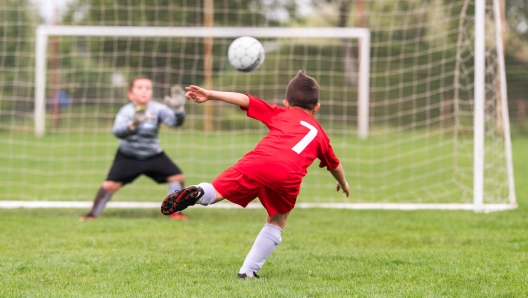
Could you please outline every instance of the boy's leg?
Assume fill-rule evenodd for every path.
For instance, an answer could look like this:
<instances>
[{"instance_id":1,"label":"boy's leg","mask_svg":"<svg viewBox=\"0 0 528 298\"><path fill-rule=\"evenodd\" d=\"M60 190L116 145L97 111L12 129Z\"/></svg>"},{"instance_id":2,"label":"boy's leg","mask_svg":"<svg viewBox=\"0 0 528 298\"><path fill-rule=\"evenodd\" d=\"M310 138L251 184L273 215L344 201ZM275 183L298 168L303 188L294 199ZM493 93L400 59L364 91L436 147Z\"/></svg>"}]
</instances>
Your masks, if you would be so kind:
<instances>
[{"instance_id":1,"label":"boy's leg","mask_svg":"<svg viewBox=\"0 0 528 298\"><path fill-rule=\"evenodd\" d=\"M169 184L168 191L168 195L169 195L178 191L182 191L184 183L184 178L183 174L176 174L178 175L173 175L167 178L167 180ZM183 221L187 220L187 217L180 211L181 212L176 212L171 215L171 219L183 220Z\"/></svg>"},{"instance_id":2,"label":"boy's leg","mask_svg":"<svg viewBox=\"0 0 528 298\"><path fill-rule=\"evenodd\" d=\"M284 214L277 214L271 217L268 217L267 222L260 232L255 241L242 266L239 271L238 278L254 277L258 277L256 274L262 267L267 259L275 249L282 241L281 234L286 222L289 213Z\"/></svg>"},{"instance_id":3,"label":"boy's leg","mask_svg":"<svg viewBox=\"0 0 528 298\"><path fill-rule=\"evenodd\" d=\"M113 181L105 181L100 188L95 196L93 206L90 212L80 218L81 221L94 219L100 215L104 208L106 204L111 198L114 193L121 188L122 184L121 182Z\"/></svg>"},{"instance_id":4,"label":"boy's leg","mask_svg":"<svg viewBox=\"0 0 528 298\"><path fill-rule=\"evenodd\" d=\"M178 175L174 175L167 178L167 182L169 183L168 192L168 194L174 193L174 192L182 190L184 185L184 178L183 174L176 174Z\"/></svg>"},{"instance_id":5,"label":"boy's leg","mask_svg":"<svg viewBox=\"0 0 528 298\"><path fill-rule=\"evenodd\" d=\"M194 205L197 203L206 206L220 201L227 197L230 201L245 208L251 201L257 197L258 191L261 187L260 183L246 176L234 168L229 168L218 176L212 183L201 183L197 185L190 186L177 193L172 194L166 197L162 203L161 210L162 214L168 215Z\"/></svg>"},{"instance_id":6,"label":"boy's leg","mask_svg":"<svg viewBox=\"0 0 528 298\"><path fill-rule=\"evenodd\" d=\"M81 216L80 221L95 219L103 210L107 202L111 199L112 195L124 185L133 181L144 172L145 165L148 165L148 161L139 160L125 155L118 150L116 154L113 162L107 177L98 191L94 200L94 203L91 211L85 215Z\"/></svg>"},{"instance_id":7,"label":"boy's leg","mask_svg":"<svg viewBox=\"0 0 528 298\"><path fill-rule=\"evenodd\" d=\"M288 216L289 216L289 212L285 214L278 214L274 216L270 217L269 215L266 221L267 224L272 224L279 227L279 228L284 229Z\"/></svg>"},{"instance_id":8,"label":"boy's leg","mask_svg":"<svg viewBox=\"0 0 528 298\"><path fill-rule=\"evenodd\" d=\"M211 183L207 183L203 182L197 185L197 186L202 188L204 192L204 195L196 202L204 206L209 206L207 205L213 204L220 201L224 199L222 195L217 191Z\"/></svg>"},{"instance_id":9,"label":"boy's leg","mask_svg":"<svg viewBox=\"0 0 528 298\"><path fill-rule=\"evenodd\" d=\"M162 203L161 208L162 214L166 215L170 215L176 212L181 211L187 208L187 207L195 205L197 203L206 206L219 201L223 200L223 198L215 189L210 183L201 183L198 185L193 185L183 189L183 190L171 194L166 197Z\"/></svg>"}]
</instances>

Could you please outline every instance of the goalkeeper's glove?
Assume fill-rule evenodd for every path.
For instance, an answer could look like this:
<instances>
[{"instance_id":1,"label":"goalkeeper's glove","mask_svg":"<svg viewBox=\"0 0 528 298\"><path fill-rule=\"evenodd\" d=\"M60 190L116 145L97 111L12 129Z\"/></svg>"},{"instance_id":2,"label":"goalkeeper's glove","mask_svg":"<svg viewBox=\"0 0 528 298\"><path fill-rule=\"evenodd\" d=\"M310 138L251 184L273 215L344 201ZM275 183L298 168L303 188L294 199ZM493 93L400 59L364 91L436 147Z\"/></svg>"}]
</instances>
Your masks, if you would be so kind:
<instances>
[{"instance_id":1,"label":"goalkeeper's glove","mask_svg":"<svg viewBox=\"0 0 528 298\"><path fill-rule=\"evenodd\" d=\"M164 100L164 104L166 105L176 113L181 113L185 112L184 105L186 101L185 95L185 91L183 89L180 85L175 85L171 87L171 89L170 96L165 96Z\"/></svg>"},{"instance_id":2,"label":"goalkeeper's glove","mask_svg":"<svg viewBox=\"0 0 528 298\"><path fill-rule=\"evenodd\" d=\"M138 106L136 107L136 111L128 125L128 127L131 131L135 131L141 123L142 123L147 120L146 111L146 110L144 107Z\"/></svg>"}]
</instances>

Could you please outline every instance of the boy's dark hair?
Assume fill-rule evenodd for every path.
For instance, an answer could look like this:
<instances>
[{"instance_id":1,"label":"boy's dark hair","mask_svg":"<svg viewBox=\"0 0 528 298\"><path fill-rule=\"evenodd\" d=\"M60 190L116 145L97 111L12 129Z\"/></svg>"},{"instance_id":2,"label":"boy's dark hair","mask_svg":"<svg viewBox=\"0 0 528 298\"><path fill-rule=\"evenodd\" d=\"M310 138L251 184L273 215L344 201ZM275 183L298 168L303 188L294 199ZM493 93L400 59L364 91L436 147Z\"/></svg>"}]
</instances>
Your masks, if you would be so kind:
<instances>
[{"instance_id":1,"label":"boy's dark hair","mask_svg":"<svg viewBox=\"0 0 528 298\"><path fill-rule=\"evenodd\" d=\"M129 81L128 88L129 93L133 88L136 81L139 80L148 80L152 82L153 81L149 78L144 76L140 76L136 77Z\"/></svg>"},{"instance_id":2,"label":"boy's dark hair","mask_svg":"<svg viewBox=\"0 0 528 298\"><path fill-rule=\"evenodd\" d=\"M303 70L299 70L297 74L289 83L286 90L286 99L291 107L298 107L303 109L310 110L314 109L318 102L319 96L319 87L317 81L313 78L305 74Z\"/></svg>"}]
</instances>

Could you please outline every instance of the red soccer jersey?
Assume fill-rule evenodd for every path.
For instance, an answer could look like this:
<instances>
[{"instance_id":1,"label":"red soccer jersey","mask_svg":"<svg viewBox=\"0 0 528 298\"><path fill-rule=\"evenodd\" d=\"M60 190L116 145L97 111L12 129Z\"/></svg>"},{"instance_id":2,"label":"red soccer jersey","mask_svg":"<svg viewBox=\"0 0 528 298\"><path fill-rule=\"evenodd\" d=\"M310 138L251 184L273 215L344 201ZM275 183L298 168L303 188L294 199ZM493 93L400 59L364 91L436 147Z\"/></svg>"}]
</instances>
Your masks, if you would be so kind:
<instances>
[{"instance_id":1,"label":"red soccer jersey","mask_svg":"<svg viewBox=\"0 0 528 298\"><path fill-rule=\"evenodd\" d=\"M248 108L241 108L247 111L247 116L263 122L269 129L269 133L257 144L255 149L249 152L232 167L253 179L276 191L285 191L298 193L302 179L307 173L307 169L316 158L320 159L320 167L325 167L329 170L333 170L340 164L330 144L330 139L315 118L303 110L296 108L289 109L265 102L248 94L249 100Z\"/></svg>"}]
</instances>

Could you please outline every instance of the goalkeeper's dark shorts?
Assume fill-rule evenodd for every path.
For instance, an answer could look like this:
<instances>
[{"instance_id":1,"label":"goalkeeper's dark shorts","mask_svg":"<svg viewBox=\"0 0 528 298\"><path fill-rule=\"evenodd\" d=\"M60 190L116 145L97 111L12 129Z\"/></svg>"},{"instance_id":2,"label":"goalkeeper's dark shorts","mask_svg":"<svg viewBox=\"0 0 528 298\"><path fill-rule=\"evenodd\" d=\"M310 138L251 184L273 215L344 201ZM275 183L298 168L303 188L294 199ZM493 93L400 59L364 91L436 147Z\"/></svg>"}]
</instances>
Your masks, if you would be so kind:
<instances>
[{"instance_id":1,"label":"goalkeeper's dark shorts","mask_svg":"<svg viewBox=\"0 0 528 298\"><path fill-rule=\"evenodd\" d=\"M183 173L176 164L163 152L146 159L142 160L124 154L118 150L116 154L111 168L106 179L106 180L120 182L124 184L131 183L138 177L143 174L149 177L158 183L165 183L170 176L181 174Z\"/></svg>"}]
</instances>

